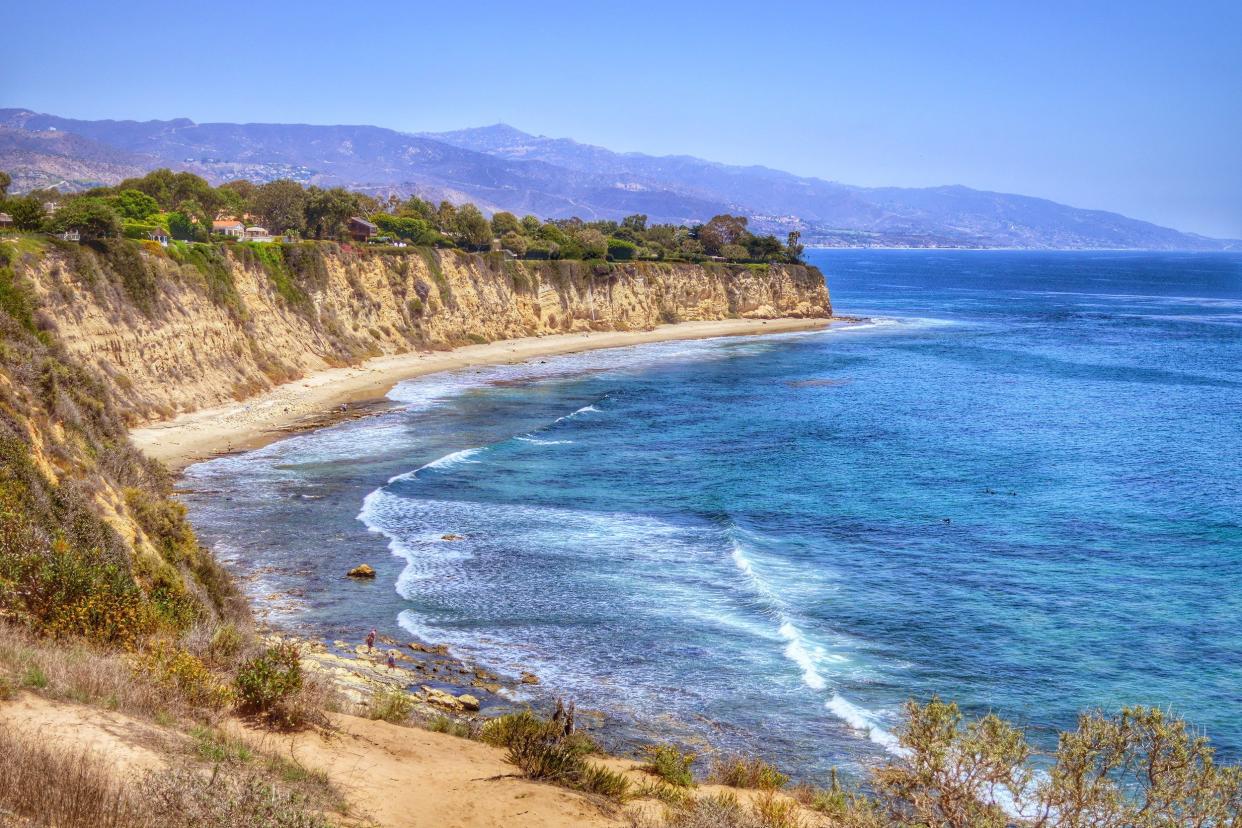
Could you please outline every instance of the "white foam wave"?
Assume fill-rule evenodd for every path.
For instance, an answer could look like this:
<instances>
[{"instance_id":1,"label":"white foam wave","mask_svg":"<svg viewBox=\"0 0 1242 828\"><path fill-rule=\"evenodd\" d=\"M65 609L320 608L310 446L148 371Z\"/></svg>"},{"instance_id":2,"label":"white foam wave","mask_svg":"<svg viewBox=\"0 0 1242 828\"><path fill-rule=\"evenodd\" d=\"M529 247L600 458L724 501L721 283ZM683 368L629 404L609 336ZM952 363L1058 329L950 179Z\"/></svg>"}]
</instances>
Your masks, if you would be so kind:
<instances>
[{"instance_id":1,"label":"white foam wave","mask_svg":"<svg viewBox=\"0 0 1242 828\"><path fill-rule=\"evenodd\" d=\"M850 702L835 691L824 707L855 729L867 734L869 740L896 755L905 755L906 750L900 746L898 738L880 724L874 713Z\"/></svg>"},{"instance_id":2,"label":"white foam wave","mask_svg":"<svg viewBox=\"0 0 1242 828\"><path fill-rule=\"evenodd\" d=\"M536 445L560 445L573 443L575 441L569 440L554 440L537 438L531 435L525 435L514 438L516 440Z\"/></svg>"},{"instance_id":3,"label":"white foam wave","mask_svg":"<svg viewBox=\"0 0 1242 828\"><path fill-rule=\"evenodd\" d=\"M420 472L431 470L443 471L464 464L476 464L482 461L471 459L487 450L487 447L477 447L456 451L421 466L415 470L394 476L388 480L388 484L404 480L410 480L416 478Z\"/></svg>"},{"instance_id":4,"label":"white foam wave","mask_svg":"<svg viewBox=\"0 0 1242 828\"><path fill-rule=\"evenodd\" d=\"M570 414L559 417L553 423L558 423L572 419L580 415L588 413L597 413L601 411L593 404L589 404L578 409Z\"/></svg>"},{"instance_id":5,"label":"white foam wave","mask_svg":"<svg viewBox=\"0 0 1242 828\"><path fill-rule=\"evenodd\" d=\"M829 689L829 682L820 671L820 664L826 660L842 663L848 660L840 655L831 656L823 648L811 643L792 620L784 600L758 573L739 539L740 530L734 528L729 532L732 545L731 556L739 571L743 573L754 591L763 601L769 614L778 625L778 633L785 642L783 655L800 668L803 683L811 690L824 691ZM825 706L831 713L855 729L866 734L869 740L896 755L904 755L904 751L895 735L883 726L878 714L854 704L833 690Z\"/></svg>"}]
</instances>

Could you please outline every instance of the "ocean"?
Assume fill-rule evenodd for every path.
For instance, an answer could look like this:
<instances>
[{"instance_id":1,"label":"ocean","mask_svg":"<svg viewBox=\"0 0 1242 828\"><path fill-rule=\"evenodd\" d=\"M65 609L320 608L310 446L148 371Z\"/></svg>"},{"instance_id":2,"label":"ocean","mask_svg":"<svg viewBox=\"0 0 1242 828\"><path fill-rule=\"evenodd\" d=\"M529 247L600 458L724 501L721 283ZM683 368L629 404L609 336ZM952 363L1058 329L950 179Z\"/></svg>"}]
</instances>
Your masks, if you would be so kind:
<instances>
[{"instance_id":1,"label":"ocean","mask_svg":"<svg viewBox=\"0 0 1242 828\"><path fill-rule=\"evenodd\" d=\"M952 698L970 715L993 711L1025 726L1036 743L1049 748L1080 711L1141 703L1171 709L1203 729L1230 762L1242 757L1242 254L811 251L828 279L835 310L870 320L818 332L647 345L425 377L396 387L393 410L189 468L185 498L196 530L240 574L271 622L306 633L357 640L373 625L396 637L448 644L456 655L513 677L529 669L542 679L524 698L539 705L556 694L606 714L613 740L667 739L757 753L811 779L836 766L852 774L889 756L906 699ZM348 582L342 573L365 561L379 572L374 583Z\"/></svg>"}]
</instances>

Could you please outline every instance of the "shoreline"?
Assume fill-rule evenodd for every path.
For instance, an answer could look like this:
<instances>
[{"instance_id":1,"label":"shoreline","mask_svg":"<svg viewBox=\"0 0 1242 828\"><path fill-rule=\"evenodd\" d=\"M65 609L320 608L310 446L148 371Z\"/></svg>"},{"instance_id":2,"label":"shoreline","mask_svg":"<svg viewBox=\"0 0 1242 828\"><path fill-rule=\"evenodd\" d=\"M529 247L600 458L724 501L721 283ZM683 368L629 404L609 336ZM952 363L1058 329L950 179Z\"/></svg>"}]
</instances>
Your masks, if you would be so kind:
<instances>
[{"instance_id":1,"label":"shoreline","mask_svg":"<svg viewBox=\"0 0 1242 828\"><path fill-rule=\"evenodd\" d=\"M485 365L516 364L535 358L670 341L813 331L859 320L851 317L823 318L733 319L674 323L642 331L603 331L510 339L440 351L415 351L376 357L354 366L326 369L277 386L248 399L183 414L130 430L130 437L136 447L178 473L190 465L221 455L256 449L294 433L325 427L341 420L361 417L385 408L385 396L398 382L426 375Z\"/></svg>"}]
</instances>

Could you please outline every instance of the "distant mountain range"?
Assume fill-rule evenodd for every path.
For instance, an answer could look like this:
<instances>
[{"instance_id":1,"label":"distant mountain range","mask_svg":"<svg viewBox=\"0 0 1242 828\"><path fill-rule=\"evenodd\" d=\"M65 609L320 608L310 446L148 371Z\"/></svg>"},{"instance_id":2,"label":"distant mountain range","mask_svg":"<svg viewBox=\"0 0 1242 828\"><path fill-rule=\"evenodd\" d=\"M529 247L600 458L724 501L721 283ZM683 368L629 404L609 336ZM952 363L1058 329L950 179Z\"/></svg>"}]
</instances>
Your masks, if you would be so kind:
<instances>
[{"instance_id":1,"label":"distant mountain range","mask_svg":"<svg viewBox=\"0 0 1242 828\"><path fill-rule=\"evenodd\" d=\"M533 136L503 124L451 132L412 134L371 126L199 123L184 119L153 121L75 120L18 109L0 109L0 167L13 175L15 191L54 186L75 190L119 181L161 166L195 172L216 183L238 178L260 181L288 178L324 186L339 185L380 194L418 195L435 200L472 201L488 211L503 210L549 218L616 218L643 212L654 222L693 223L723 212L746 214L757 230L781 234L798 228L805 243L838 246L1003 247L1050 249L1123 248L1211 250L1242 249L1242 242L1211 239L1102 211L1073 208L1044 199L951 186L928 188L866 188L798 176L760 166L729 166L691 157L620 153L570 140Z\"/></svg>"}]
</instances>

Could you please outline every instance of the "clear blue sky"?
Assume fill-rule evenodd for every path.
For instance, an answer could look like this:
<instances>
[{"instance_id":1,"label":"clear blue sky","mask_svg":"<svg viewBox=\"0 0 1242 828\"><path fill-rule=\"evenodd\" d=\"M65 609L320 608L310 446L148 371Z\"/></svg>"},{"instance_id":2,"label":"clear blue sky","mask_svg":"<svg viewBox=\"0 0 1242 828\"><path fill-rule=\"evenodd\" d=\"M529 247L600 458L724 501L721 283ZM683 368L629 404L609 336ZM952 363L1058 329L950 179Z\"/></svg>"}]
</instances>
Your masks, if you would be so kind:
<instances>
[{"instance_id":1,"label":"clear blue sky","mask_svg":"<svg viewBox=\"0 0 1242 828\"><path fill-rule=\"evenodd\" d=\"M655 154L683 153L731 163L756 163L854 184L918 186L952 183L1048 197L1077 206L1109 209L1187 230L1242 239L1242 1L1147 2L837 3L520 2L74 3L11 2L4 13L0 103L71 117L372 124L411 131L451 129L503 121L531 132Z\"/></svg>"}]
</instances>

